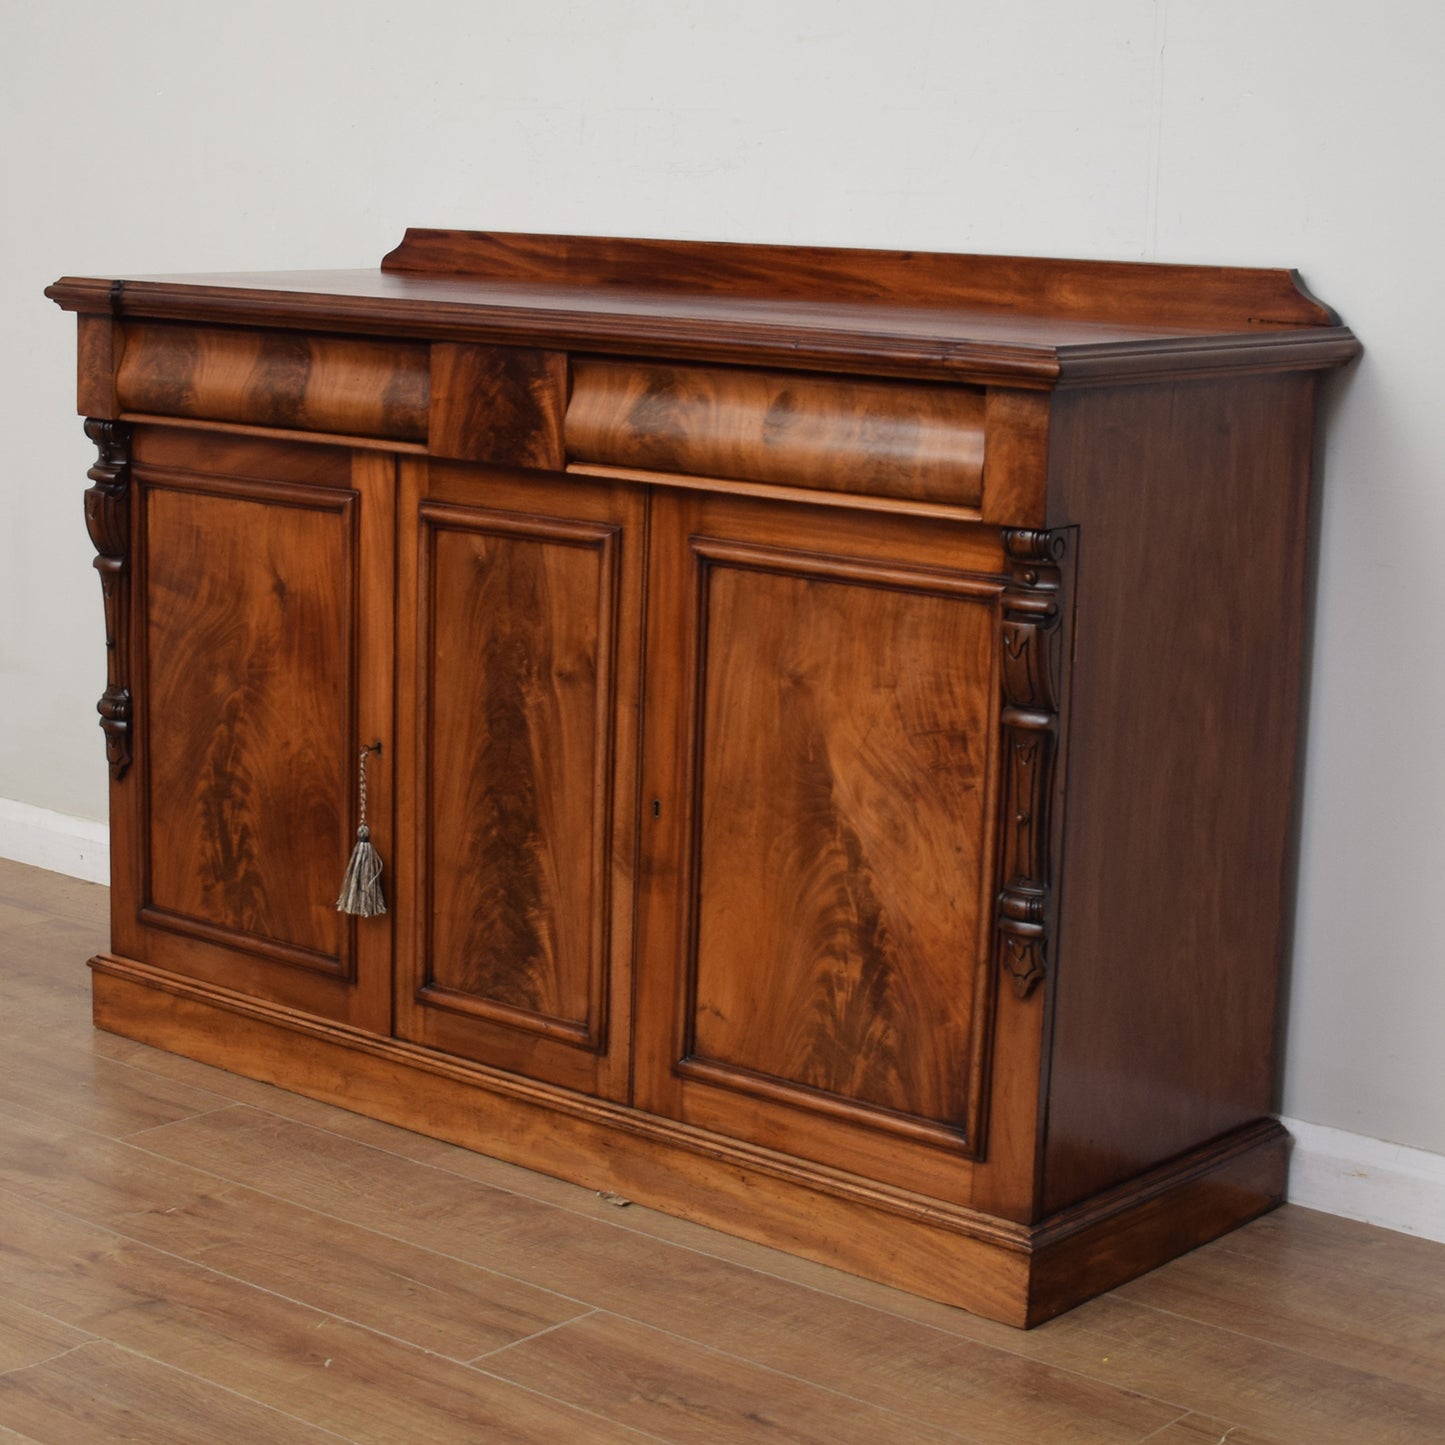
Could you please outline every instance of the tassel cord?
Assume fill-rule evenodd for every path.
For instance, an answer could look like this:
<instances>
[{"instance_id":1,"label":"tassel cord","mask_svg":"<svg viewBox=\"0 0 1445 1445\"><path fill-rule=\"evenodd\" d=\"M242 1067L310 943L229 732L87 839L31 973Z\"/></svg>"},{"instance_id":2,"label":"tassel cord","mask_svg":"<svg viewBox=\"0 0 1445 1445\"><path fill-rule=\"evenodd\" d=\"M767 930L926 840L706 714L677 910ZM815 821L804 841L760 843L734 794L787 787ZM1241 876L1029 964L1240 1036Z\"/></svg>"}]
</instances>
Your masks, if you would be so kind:
<instances>
[{"instance_id":1,"label":"tassel cord","mask_svg":"<svg viewBox=\"0 0 1445 1445\"><path fill-rule=\"evenodd\" d=\"M380 882L383 864L370 841L370 831L367 821L367 785L366 768L368 753L381 751L380 743L361 749L359 767L359 802L357 839L346 869L340 893L335 906L338 912L359 917L373 917L387 912Z\"/></svg>"}]
</instances>

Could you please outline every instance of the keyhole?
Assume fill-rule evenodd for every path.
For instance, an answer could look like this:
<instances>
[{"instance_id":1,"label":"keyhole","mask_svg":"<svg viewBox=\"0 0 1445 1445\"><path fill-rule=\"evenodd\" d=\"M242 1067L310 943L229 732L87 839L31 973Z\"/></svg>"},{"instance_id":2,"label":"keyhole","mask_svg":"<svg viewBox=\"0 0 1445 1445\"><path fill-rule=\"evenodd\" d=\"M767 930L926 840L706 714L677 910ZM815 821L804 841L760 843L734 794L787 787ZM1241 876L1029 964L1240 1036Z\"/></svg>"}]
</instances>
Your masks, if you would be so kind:
<instances>
[{"instance_id":1,"label":"keyhole","mask_svg":"<svg viewBox=\"0 0 1445 1445\"><path fill-rule=\"evenodd\" d=\"M654 799L652 802L652 815L656 818L660 817L661 805L659 799Z\"/></svg>"}]
</instances>

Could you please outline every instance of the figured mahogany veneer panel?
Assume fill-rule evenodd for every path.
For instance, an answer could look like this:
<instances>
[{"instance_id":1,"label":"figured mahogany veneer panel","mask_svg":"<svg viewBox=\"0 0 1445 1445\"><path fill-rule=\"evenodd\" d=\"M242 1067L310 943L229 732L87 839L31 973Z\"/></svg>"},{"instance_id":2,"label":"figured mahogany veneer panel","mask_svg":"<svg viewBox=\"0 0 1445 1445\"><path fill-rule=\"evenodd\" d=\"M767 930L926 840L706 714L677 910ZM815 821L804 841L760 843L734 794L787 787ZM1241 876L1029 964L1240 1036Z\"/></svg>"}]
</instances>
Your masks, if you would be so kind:
<instances>
[{"instance_id":1,"label":"figured mahogany veneer panel","mask_svg":"<svg viewBox=\"0 0 1445 1445\"><path fill-rule=\"evenodd\" d=\"M548 479L460 465L409 463L404 470L403 626L416 643L414 668L402 678L403 817L416 838L414 875L399 884L398 907L411 915L397 989L398 1031L426 1045L588 1092L625 1092L635 815L635 772L644 495L636 488Z\"/></svg>"},{"instance_id":2,"label":"figured mahogany veneer panel","mask_svg":"<svg viewBox=\"0 0 1445 1445\"><path fill-rule=\"evenodd\" d=\"M130 322L125 328L125 345L115 384L119 406L126 412L232 422L296 430L418 441L426 439L429 383L428 349L425 345L251 330Z\"/></svg>"},{"instance_id":3,"label":"figured mahogany veneer panel","mask_svg":"<svg viewBox=\"0 0 1445 1445\"><path fill-rule=\"evenodd\" d=\"M648 638L649 676L640 875L635 1101L645 1111L966 1206L989 1163L989 1138L1033 1131L1037 1083L1029 1076L992 1089L987 1043L999 998L988 943L995 889L1000 727L999 637L1004 558L997 530L677 492L652 497ZM1032 1164L1011 1146L1003 1157L1013 1187ZM1038 1034L1043 1011L1033 1002L1019 1026Z\"/></svg>"},{"instance_id":4,"label":"figured mahogany veneer panel","mask_svg":"<svg viewBox=\"0 0 1445 1445\"><path fill-rule=\"evenodd\" d=\"M1085 261L881 250L408 228L402 242L380 262L383 272L447 275L597 288L651 286L719 295L819 298L834 302L904 302L937 306L978 306L1063 316L1084 316L1157 323L1165 317L1176 324L1236 329L1260 323L1324 326L1337 321L1332 311L1306 292L1296 272L1280 269Z\"/></svg>"},{"instance_id":5,"label":"figured mahogany veneer panel","mask_svg":"<svg viewBox=\"0 0 1445 1445\"><path fill-rule=\"evenodd\" d=\"M707 566L697 941L689 1055L693 1061L739 1072L733 1085L777 1081L963 1132L975 1111L972 1069L978 1054L977 954L985 877L993 876L982 847L996 706L991 688L996 587L937 591L883 584L884 574L829 575L817 561L804 576L780 570L811 561L716 549L700 540Z\"/></svg>"},{"instance_id":6,"label":"figured mahogany veneer panel","mask_svg":"<svg viewBox=\"0 0 1445 1445\"><path fill-rule=\"evenodd\" d=\"M973 388L912 386L756 371L579 360L575 362L565 431L568 459L580 462L884 496L976 507L982 493L984 393Z\"/></svg>"},{"instance_id":7,"label":"figured mahogany veneer panel","mask_svg":"<svg viewBox=\"0 0 1445 1445\"><path fill-rule=\"evenodd\" d=\"M451 995L452 1006L491 1005L547 1031L564 1030L580 1042L597 1043L599 970L593 927L603 893L605 767L614 532L604 526L528 521L489 512L424 507L421 518L428 532L425 593L430 632L429 774L432 899L428 995Z\"/></svg>"},{"instance_id":8,"label":"figured mahogany veneer panel","mask_svg":"<svg viewBox=\"0 0 1445 1445\"><path fill-rule=\"evenodd\" d=\"M565 354L519 347L467 345L438 342L431 347L431 415L429 450L434 456L560 471L564 464L562 430L567 384L567 367Z\"/></svg>"},{"instance_id":9,"label":"figured mahogany veneer panel","mask_svg":"<svg viewBox=\"0 0 1445 1445\"><path fill-rule=\"evenodd\" d=\"M109 316L81 315L77 319L77 393L78 409L83 415L104 419L115 418L119 409L116 401L115 352L118 328Z\"/></svg>"},{"instance_id":10,"label":"figured mahogany veneer panel","mask_svg":"<svg viewBox=\"0 0 1445 1445\"><path fill-rule=\"evenodd\" d=\"M143 628L145 662L142 732L149 804L147 909L168 916L173 925L221 932L301 966L341 972L344 928L333 906L346 853L352 779L348 761L353 659L345 640L353 634L358 510L352 492L264 483L155 477L143 486L145 573Z\"/></svg>"}]
</instances>

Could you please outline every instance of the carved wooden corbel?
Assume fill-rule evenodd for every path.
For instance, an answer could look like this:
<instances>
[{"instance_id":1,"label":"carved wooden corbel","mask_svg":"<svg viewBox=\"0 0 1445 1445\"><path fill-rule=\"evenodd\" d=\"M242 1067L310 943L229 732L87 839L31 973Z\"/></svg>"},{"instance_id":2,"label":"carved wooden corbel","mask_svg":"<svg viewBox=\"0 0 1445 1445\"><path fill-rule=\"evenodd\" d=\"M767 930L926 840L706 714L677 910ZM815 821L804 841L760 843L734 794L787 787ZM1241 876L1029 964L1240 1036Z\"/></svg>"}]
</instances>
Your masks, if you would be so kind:
<instances>
[{"instance_id":1,"label":"carved wooden corbel","mask_svg":"<svg viewBox=\"0 0 1445 1445\"><path fill-rule=\"evenodd\" d=\"M107 686L96 707L106 739L106 751L112 778L121 780L132 762L132 699L130 690L129 623L130 589L129 549L130 529L130 426L124 423L88 417L84 424L86 434L99 450L98 460L86 473L92 484L85 494L85 516L89 534L97 552L94 565L100 574L104 607L107 655Z\"/></svg>"},{"instance_id":2,"label":"carved wooden corbel","mask_svg":"<svg viewBox=\"0 0 1445 1445\"><path fill-rule=\"evenodd\" d=\"M1063 563L1068 543L1067 533L1008 529L1003 533L1011 577L1002 597L1002 663L1004 751L1004 800L1001 881L995 924L998 961L1020 998L1026 998L1046 973L1049 947L1050 809L1057 755L1061 669Z\"/></svg>"}]
</instances>

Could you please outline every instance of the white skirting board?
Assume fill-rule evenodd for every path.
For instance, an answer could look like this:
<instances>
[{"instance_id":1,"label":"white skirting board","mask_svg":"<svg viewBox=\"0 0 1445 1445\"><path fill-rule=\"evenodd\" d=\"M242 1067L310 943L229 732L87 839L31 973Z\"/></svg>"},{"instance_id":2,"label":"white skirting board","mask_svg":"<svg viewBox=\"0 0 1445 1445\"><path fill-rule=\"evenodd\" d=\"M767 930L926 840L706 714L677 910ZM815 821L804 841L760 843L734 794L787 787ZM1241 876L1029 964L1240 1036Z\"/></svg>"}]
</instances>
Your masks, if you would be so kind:
<instances>
[{"instance_id":1,"label":"white skirting board","mask_svg":"<svg viewBox=\"0 0 1445 1445\"><path fill-rule=\"evenodd\" d=\"M1445 1241L1445 1156L1286 1117L1281 1121L1294 1138L1286 1196L1292 1203L1434 1240Z\"/></svg>"},{"instance_id":2,"label":"white skirting board","mask_svg":"<svg viewBox=\"0 0 1445 1445\"><path fill-rule=\"evenodd\" d=\"M0 857L61 874L108 885L110 880L110 855L107 822L74 817L0 797Z\"/></svg>"},{"instance_id":3,"label":"white skirting board","mask_svg":"<svg viewBox=\"0 0 1445 1445\"><path fill-rule=\"evenodd\" d=\"M1286 1117L1281 1121L1294 1138L1288 1185L1288 1199L1302 1206L1445 1242L1445 1156ZM94 882L109 883L109 841L106 823L64 815L15 801L0 799L0 857Z\"/></svg>"}]
</instances>

